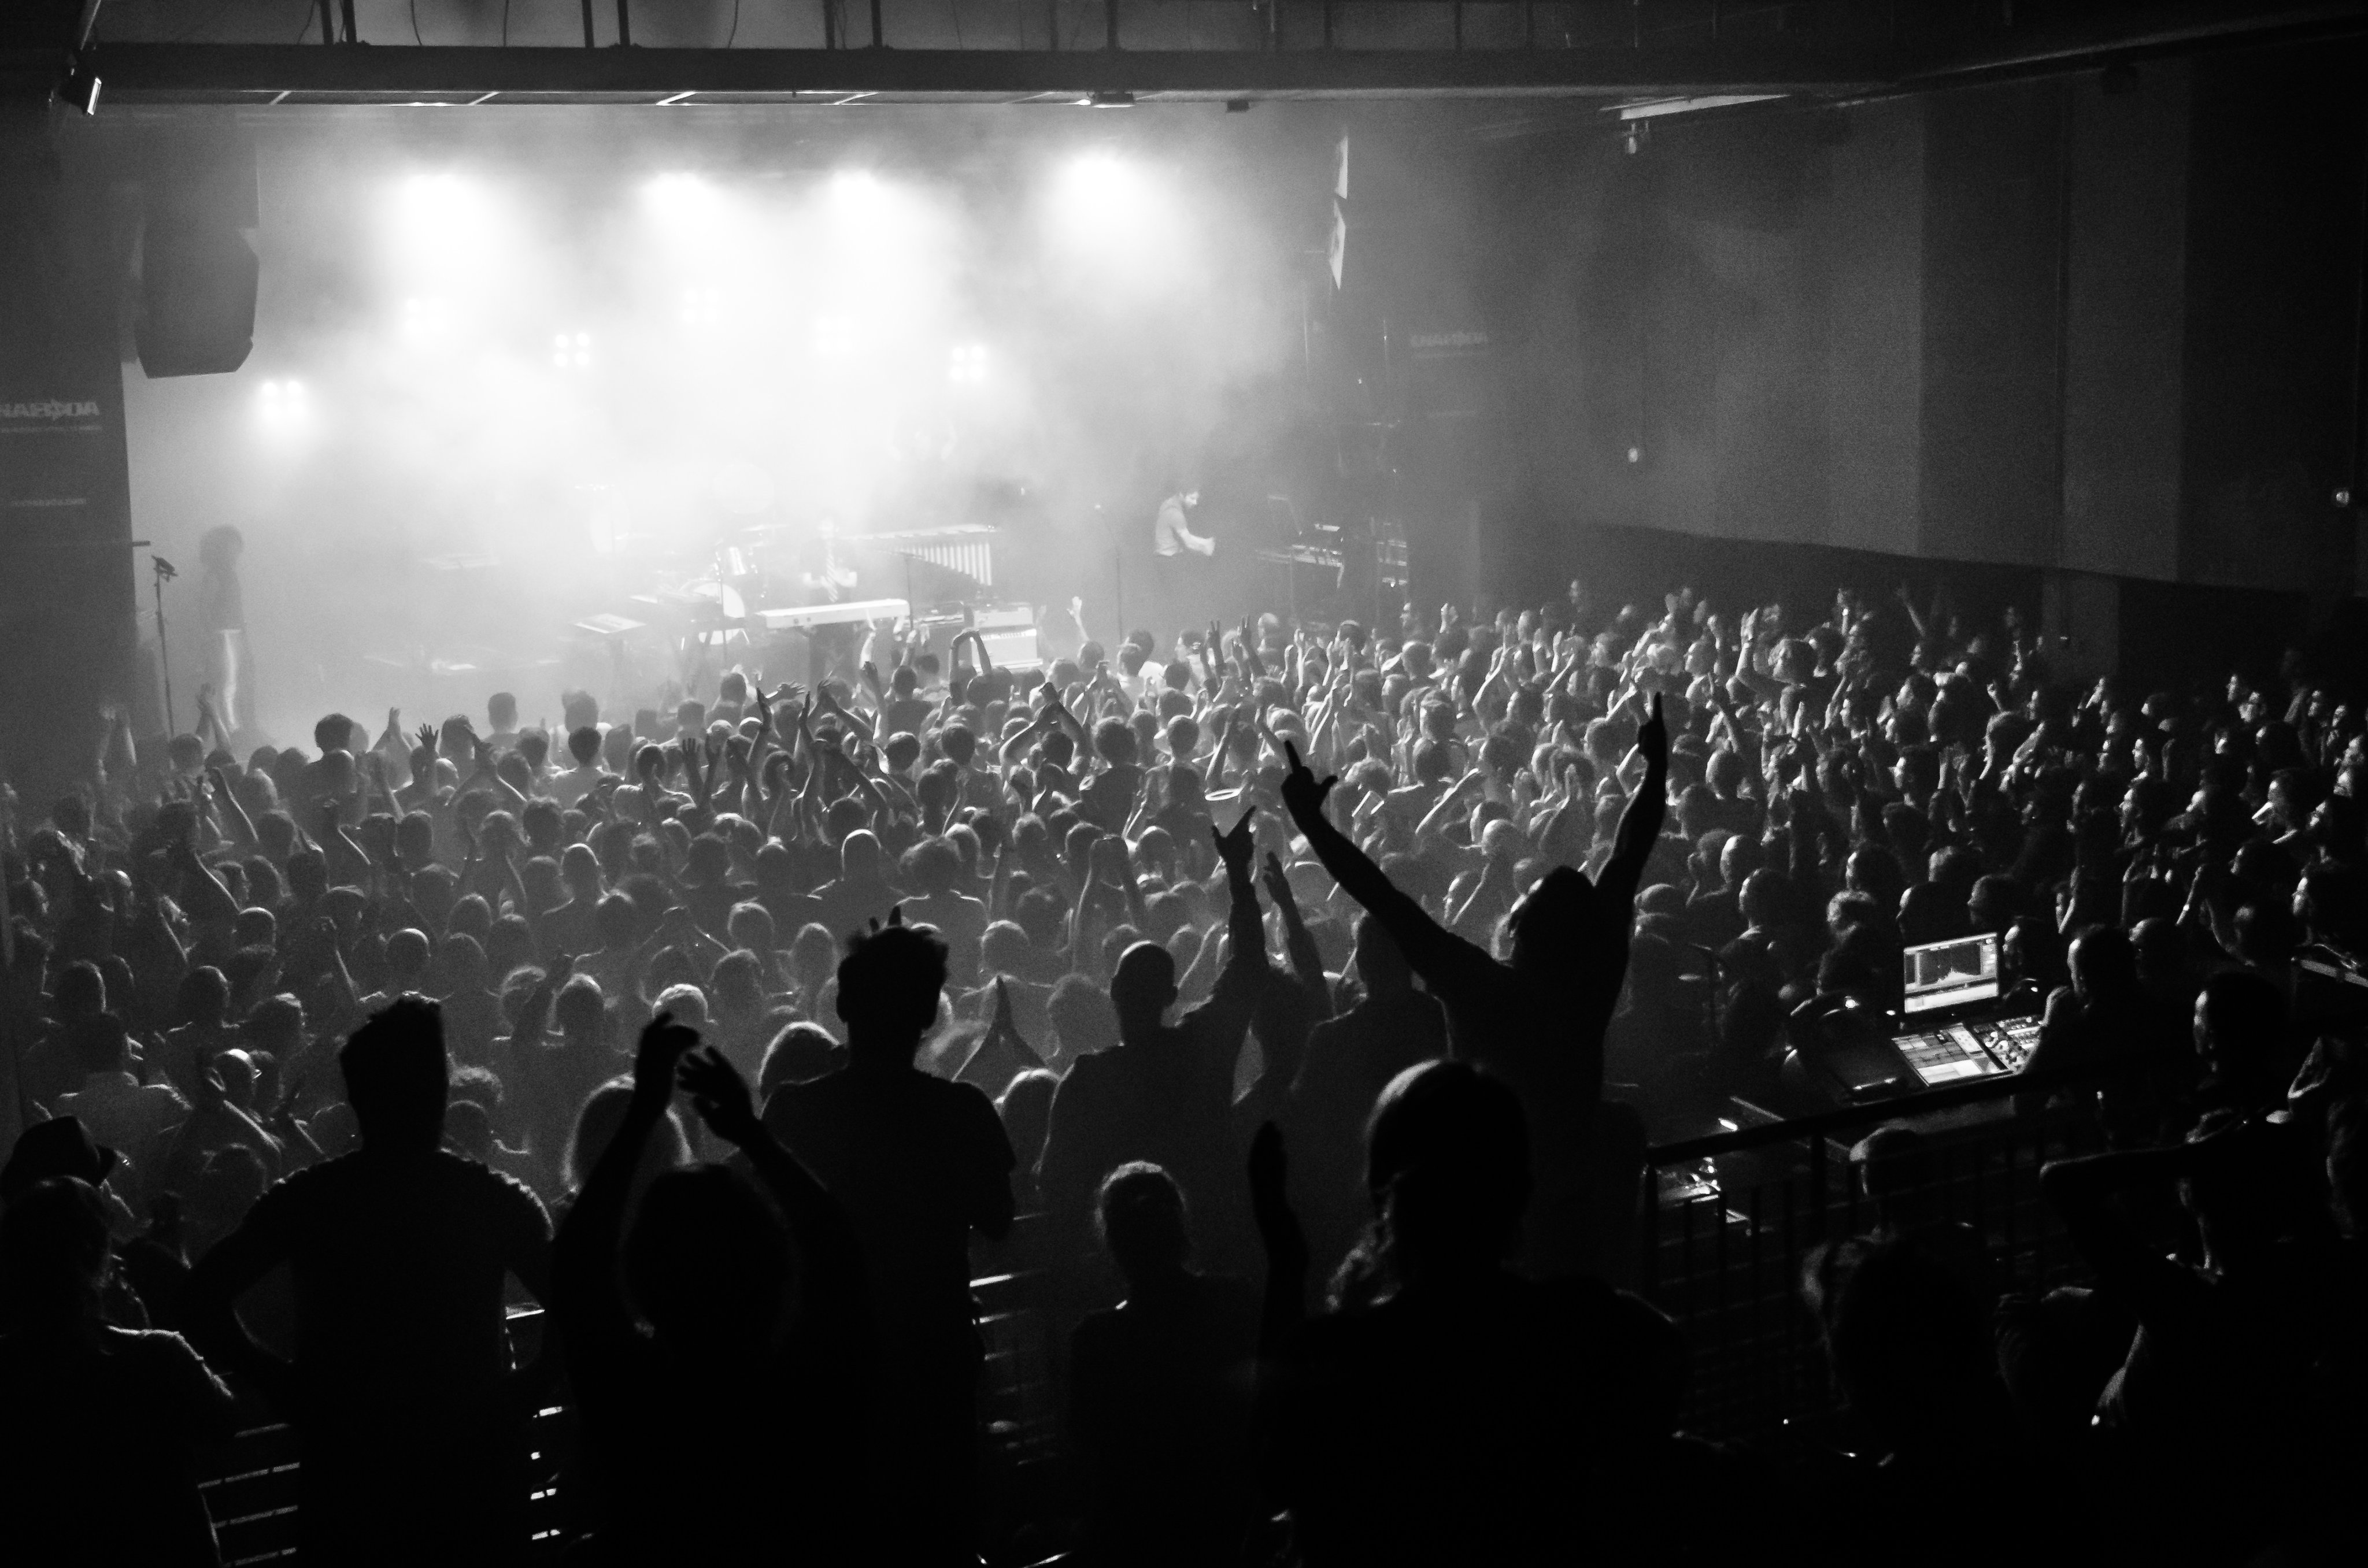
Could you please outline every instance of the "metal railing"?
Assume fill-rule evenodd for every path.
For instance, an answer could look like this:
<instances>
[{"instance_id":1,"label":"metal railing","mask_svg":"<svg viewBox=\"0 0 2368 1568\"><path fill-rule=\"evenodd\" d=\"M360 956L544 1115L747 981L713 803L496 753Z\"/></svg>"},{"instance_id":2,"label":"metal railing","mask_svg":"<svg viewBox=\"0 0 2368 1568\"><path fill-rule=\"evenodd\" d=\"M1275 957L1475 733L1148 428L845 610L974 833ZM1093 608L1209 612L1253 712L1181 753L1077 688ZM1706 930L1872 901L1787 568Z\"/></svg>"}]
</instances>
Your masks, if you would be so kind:
<instances>
[{"instance_id":1,"label":"metal railing","mask_svg":"<svg viewBox=\"0 0 2368 1568\"><path fill-rule=\"evenodd\" d=\"M2039 1291L2081 1278L2066 1230L2039 1191L2039 1170L2048 1160L2098 1150L2104 1142L2081 1093L2146 1072L2150 1063L2123 1060L2038 1075L2006 1076L1658 1146L1647 1152L1647 1199L1640 1221L1638 1290L1679 1322L1693 1346L1693 1375L1685 1426L1701 1436L1725 1440L1767 1439L1791 1422L1828 1414L1834 1405L1816 1324L1802 1296L1803 1271L1816 1246L1873 1231L1875 1209L1848 1153L1852 1141L1881 1125L1902 1121L1926 1135L1930 1159L1929 1180L1901 1195L1926 1224L1966 1226L1986 1245L2000 1290ZM2065 1090L2071 1104L2044 1104Z\"/></svg>"},{"instance_id":2,"label":"metal railing","mask_svg":"<svg viewBox=\"0 0 2368 1568\"><path fill-rule=\"evenodd\" d=\"M985 1478L998 1506L1024 1514L1052 1494L1058 1437L1050 1329L1035 1287L1040 1277L1026 1267L1038 1217L1023 1216L995 1255L1013 1260L1006 1271L981 1274L972 1284L986 1354L978 1392ZM215 1527L221 1559L228 1568L297 1559L302 1438L293 1426L273 1421L245 1428L200 1458L199 1492ZM557 1563L575 1541L583 1518L561 1495L563 1461L574 1440L574 1414L566 1405L553 1404L537 1412L523 1433L528 1460L527 1562ZM526 1309L509 1314L510 1336L522 1356L541 1330L541 1312Z\"/></svg>"}]
</instances>

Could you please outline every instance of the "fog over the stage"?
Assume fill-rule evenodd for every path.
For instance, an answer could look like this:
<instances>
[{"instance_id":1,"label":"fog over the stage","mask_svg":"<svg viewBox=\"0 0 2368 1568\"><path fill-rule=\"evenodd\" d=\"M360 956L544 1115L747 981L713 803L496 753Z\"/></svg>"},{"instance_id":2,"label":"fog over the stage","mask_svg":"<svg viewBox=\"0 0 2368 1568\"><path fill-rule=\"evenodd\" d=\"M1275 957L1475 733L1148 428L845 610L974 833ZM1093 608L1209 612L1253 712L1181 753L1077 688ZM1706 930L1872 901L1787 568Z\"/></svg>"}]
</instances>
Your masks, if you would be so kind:
<instances>
[{"instance_id":1,"label":"fog over the stage","mask_svg":"<svg viewBox=\"0 0 2368 1568\"><path fill-rule=\"evenodd\" d=\"M760 118L719 108L627 117L594 110L443 118L427 110L359 111L268 128L257 140L262 276L252 358L236 375L126 382L134 514L160 553L194 559L198 536L222 523L238 528L261 728L288 739L337 703L432 718L491 686L517 686L529 722L557 698L571 622L709 571L722 544L791 574L817 533L998 525L998 597L1111 607L1114 540L1178 483L1210 483L1219 528L1235 495L1261 501L1301 379L1308 284L1323 279L1333 134L1313 118L1192 107L1110 114L1066 108L995 117L912 108Z\"/></svg>"}]
</instances>

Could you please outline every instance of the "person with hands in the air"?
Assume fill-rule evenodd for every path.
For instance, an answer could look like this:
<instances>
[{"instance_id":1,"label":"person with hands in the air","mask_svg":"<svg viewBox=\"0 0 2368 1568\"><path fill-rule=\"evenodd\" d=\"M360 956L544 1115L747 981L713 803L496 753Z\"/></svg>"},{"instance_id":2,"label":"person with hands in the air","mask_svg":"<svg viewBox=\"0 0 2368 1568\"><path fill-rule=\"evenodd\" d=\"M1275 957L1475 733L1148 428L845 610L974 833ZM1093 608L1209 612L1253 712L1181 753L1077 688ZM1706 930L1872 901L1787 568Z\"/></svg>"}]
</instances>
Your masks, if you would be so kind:
<instances>
[{"instance_id":1,"label":"person with hands in the air","mask_svg":"<svg viewBox=\"0 0 2368 1568\"><path fill-rule=\"evenodd\" d=\"M745 1078L692 1030L662 1013L642 1031L626 1117L587 1177L553 1248L553 1315L584 1434L576 1481L594 1511L589 1562L742 1562L785 1554L824 1563L851 1561L865 1490L859 1431L869 1333L855 1241L837 1203L762 1125ZM666 1115L678 1083L712 1135L736 1151L735 1165L701 1165L660 1174L635 1205L631 1199L644 1147Z\"/></svg>"},{"instance_id":2,"label":"person with hands in the air","mask_svg":"<svg viewBox=\"0 0 2368 1568\"><path fill-rule=\"evenodd\" d=\"M1096 1192L1110 1169L1132 1159L1156 1163L1177 1179L1196 1213L1201 1253L1219 1269L1236 1268L1252 1245L1238 1174L1242 1142L1234 1107L1235 1065L1269 972L1253 868L1255 812L1246 810L1229 833L1211 833L1225 869L1231 900L1226 963L1209 999L1170 1026L1165 1017L1178 997L1176 961L1166 948L1147 940L1132 944L1121 957L1110 988L1120 1026L1121 1046L1080 1059L1070 1068L1054 1097L1040 1176L1052 1225L1083 1254Z\"/></svg>"},{"instance_id":3,"label":"person with hands in the air","mask_svg":"<svg viewBox=\"0 0 2368 1568\"><path fill-rule=\"evenodd\" d=\"M1537 1272L1582 1271L1594 1258L1590 1237L1601 1222L1592 1176L1603 1074L1603 1037L1623 989L1635 892L1665 815L1669 737L1657 694L1636 740L1645 771L1621 818L1611 857L1596 881L1570 867L1557 867L1520 895L1503 922L1504 961L1441 926L1330 822L1323 807L1336 779L1317 780L1292 746L1282 792L1285 807L1326 869L1386 930L1446 1011L1450 1043L1455 1057L1498 1073L1520 1096L1537 1157L1537 1191L1523 1259Z\"/></svg>"}]
</instances>

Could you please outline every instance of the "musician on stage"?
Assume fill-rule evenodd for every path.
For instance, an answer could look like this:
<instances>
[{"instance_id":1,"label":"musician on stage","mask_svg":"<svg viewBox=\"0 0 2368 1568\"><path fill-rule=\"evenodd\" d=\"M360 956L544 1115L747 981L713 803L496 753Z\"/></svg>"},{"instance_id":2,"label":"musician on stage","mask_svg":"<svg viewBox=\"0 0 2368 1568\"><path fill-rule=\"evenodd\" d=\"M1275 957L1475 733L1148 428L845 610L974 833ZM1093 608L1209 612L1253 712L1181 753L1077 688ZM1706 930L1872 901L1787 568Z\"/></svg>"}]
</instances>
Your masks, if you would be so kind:
<instances>
[{"instance_id":1,"label":"musician on stage","mask_svg":"<svg viewBox=\"0 0 2368 1568\"><path fill-rule=\"evenodd\" d=\"M1155 577L1160 608L1168 619L1190 623L1200 619L1213 594L1213 569L1208 564L1215 555L1216 539L1192 532L1189 517L1200 506L1199 488L1178 488L1161 502L1154 520Z\"/></svg>"}]
</instances>

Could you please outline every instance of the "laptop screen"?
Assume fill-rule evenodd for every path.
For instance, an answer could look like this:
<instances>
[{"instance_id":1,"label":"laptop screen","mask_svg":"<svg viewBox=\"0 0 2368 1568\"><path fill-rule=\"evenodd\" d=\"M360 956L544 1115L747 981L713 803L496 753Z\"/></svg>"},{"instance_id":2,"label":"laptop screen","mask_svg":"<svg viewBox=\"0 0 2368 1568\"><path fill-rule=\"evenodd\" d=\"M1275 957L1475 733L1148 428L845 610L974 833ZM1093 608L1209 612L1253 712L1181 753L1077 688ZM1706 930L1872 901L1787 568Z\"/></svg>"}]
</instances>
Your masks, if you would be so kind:
<instances>
[{"instance_id":1,"label":"laptop screen","mask_svg":"<svg viewBox=\"0 0 2368 1568\"><path fill-rule=\"evenodd\" d=\"M1917 1015L1998 998L2000 994L1998 937L1987 934L1966 938L1907 948L1903 954L1904 1013Z\"/></svg>"}]
</instances>

